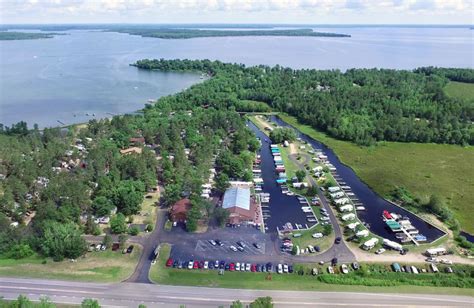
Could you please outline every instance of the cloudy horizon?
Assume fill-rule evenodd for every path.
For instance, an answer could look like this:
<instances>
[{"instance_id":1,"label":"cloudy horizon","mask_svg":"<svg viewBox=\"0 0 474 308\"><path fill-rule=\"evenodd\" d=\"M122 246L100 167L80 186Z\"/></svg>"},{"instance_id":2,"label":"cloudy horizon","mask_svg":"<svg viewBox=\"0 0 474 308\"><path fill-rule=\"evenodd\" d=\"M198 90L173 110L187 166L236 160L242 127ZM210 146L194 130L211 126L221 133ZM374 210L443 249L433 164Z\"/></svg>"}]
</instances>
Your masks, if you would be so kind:
<instances>
[{"instance_id":1,"label":"cloudy horizon","mask_svg":"<svg viewBox=\"0 0 474 308\"><path fill-rule=\"evenodd\" d=\"M457 25L473 24L474 8L472 1L464 0L302 0L144 0L0 0L0 24L53 24L66 23L71 24L94 23L188 24L198 23L205 24L329 24L340 25L361 24L368 25L372 24Z\"/></svg>"}]
</instances>

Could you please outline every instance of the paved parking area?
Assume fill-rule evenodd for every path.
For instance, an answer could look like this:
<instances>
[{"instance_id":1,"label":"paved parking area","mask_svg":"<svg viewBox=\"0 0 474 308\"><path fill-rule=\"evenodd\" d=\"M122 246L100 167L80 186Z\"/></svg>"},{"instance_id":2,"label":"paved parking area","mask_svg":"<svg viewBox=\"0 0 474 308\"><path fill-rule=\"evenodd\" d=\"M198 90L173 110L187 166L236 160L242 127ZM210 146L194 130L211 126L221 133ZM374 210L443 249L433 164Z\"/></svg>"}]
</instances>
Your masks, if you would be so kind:
<instances>
[{"instance_id":1,"label":"paved parking area","mask_svg":"<svg viewBox=\"0 0 474 308\"><path fill-rule=\"evenodd\" d=\"M231 245L237 247L238 245L233 241L222 241L223 246L213 246L209 241L205 240L198 240L196 245L195 252L204 252L213 254L214 253L224 253L228 254L237 253L241 254L250 255L258 255L265 254L265 246L266 246L264 241L257 242L261 249L256 248L253 244L256 242L246 241L242 241L246 247L244 249L241 253L240 251L235 252L229 249Z\"/></svg>"}]
</instances>

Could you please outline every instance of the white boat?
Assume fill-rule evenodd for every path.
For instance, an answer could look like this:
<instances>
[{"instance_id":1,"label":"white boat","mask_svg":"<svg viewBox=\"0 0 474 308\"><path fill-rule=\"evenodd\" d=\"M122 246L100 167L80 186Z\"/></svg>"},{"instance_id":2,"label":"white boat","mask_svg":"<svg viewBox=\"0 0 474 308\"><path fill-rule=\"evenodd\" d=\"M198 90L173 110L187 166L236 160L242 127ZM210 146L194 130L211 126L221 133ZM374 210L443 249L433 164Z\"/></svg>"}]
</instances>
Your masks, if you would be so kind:
<instances>
[{"instance_id":1,"label":"white boat","mask_svg":"<svg viewBox=\"0 0 474 308\"><path fill-rule=\"evenodd\" d=\"M358 211L364 211L367 209L363 206L357 206L356 209Z\"/></svg>"}]
</instances>

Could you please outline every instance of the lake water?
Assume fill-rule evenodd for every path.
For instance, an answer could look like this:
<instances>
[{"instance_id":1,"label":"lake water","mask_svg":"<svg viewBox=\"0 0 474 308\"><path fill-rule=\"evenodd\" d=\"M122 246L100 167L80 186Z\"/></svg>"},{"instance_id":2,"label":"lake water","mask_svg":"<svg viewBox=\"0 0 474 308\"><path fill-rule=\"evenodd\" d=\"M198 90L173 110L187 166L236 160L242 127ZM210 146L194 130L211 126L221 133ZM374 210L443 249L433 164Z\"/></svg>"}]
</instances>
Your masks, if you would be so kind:
<instances>
[{"instance_id":1,"label":"lake water","mask_svg":"<svg viewBox=\"0 0 474 308\"><path fill-rule=\"evenodd\" d=\"M430 28L344 27L340 28L315 28L316 31L334 32L351 34L352 38L282 37L248 37L202 38L183 40L168 40L94 31L71 31L66 35L44 40L0 41L0 123L9 124L23 120L31 124L38 123L41 127L58 125L60 121L66 124L86 121L94 116L101 117L138 110L150 99L173 93L200 81L199 76L193 74L146 72L127 65L141 58L162 58L217 59L223 61L244 63L248 65L260 64L289 66L295 68L346 69L354 67L377 67L410 69L421 66L474 67L474 31L467 28Z\"/></svg>"}]
</instances>

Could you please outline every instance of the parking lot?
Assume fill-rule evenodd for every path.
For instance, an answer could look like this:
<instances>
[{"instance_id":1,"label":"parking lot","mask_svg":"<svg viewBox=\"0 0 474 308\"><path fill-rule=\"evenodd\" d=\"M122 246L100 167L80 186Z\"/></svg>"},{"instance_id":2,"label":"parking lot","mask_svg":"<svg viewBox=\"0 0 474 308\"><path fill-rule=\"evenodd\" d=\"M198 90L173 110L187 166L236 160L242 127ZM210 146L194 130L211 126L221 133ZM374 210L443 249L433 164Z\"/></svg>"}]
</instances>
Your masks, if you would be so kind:
<instances>
[{"instance_id":1,"label":"parking lot","mask_svg":"<svg viewBox=\"0 0 474 308\"><path fill-rule=\"evenodd\" d=\"M198 240L196 244L195 251L198 252L205 252L209 254L213 254L217 253L218 254L223 253L231 255L233 254L238 255L243 255L241 254L250 255L260 255L265 254L265 242L259 241L261 242L241 241L245 245L243 251L239 251L235 252L230 249L230 246L238 247L239 245L234 241L222 241L223 246L216 245L212 245L209 241L205 240ZM254 245L255 242L260 248L256 248Z\"/></svg>"}]
</instances>

